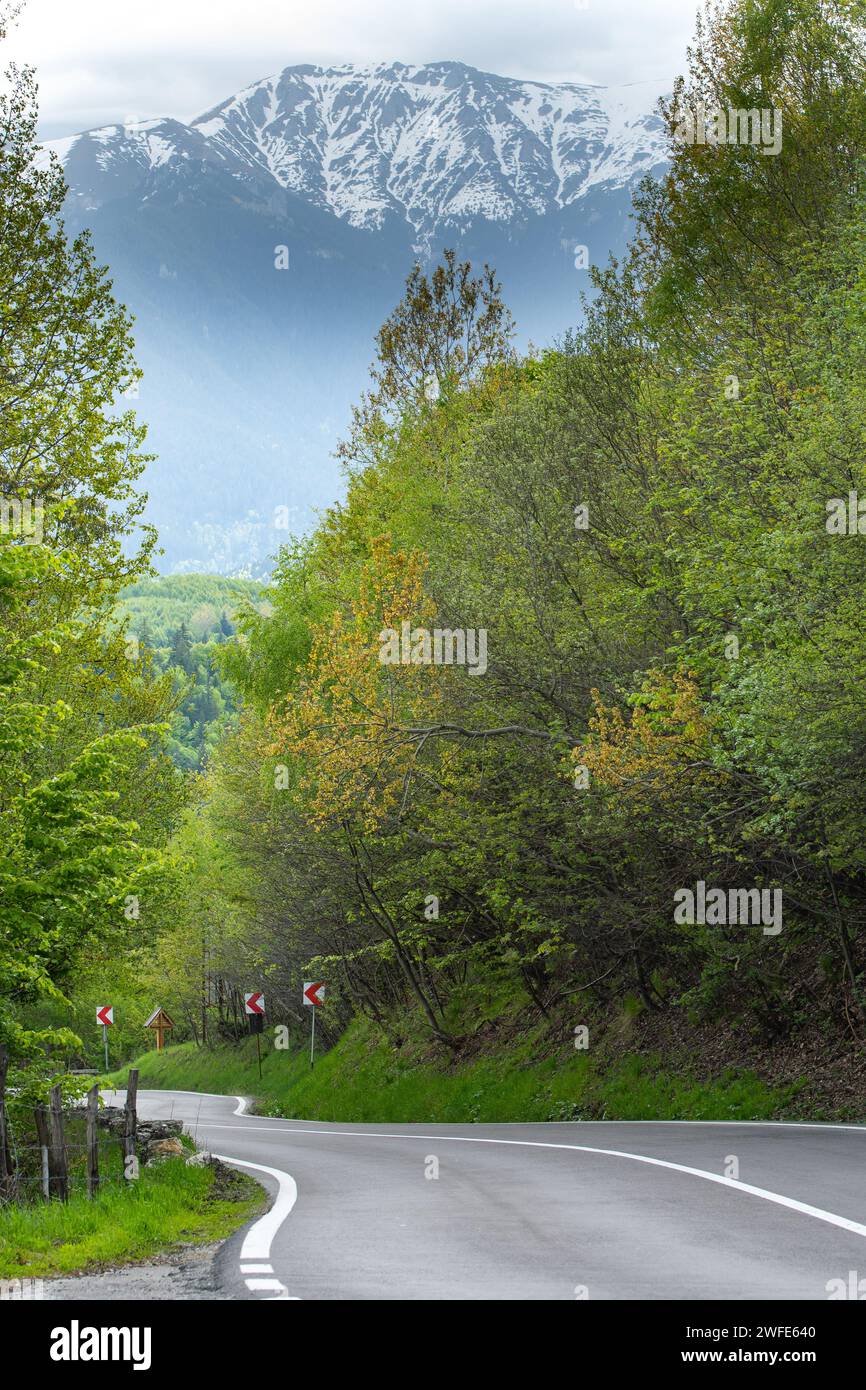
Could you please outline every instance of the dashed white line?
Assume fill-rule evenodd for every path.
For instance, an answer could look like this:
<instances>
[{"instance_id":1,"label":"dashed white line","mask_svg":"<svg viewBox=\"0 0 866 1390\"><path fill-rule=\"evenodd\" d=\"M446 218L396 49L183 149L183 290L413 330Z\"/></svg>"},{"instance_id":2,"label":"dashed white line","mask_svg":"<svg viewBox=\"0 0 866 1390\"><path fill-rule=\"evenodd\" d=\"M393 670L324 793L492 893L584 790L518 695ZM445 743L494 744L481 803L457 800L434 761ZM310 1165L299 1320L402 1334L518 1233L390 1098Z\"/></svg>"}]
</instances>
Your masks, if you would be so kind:
<instances>
[{"instance_id":1,"label":"dashed white line","mask_svg":"<svg viewBox=\"0 0 866 1390\"><path fill-rule=\"evenodd\" d=\"M270 1257L271 1244L279 1228L292 1211L298 1196L297 1186L292 1176L283 1170L224 1155L214 1154L216 1158L223 1162L265 1173L277 1182L278 1188L276 1199L268 1212L251 1226L244 1239L239 1258L242 1275L273 1273ZM279 1279L246 1277L245 1282L251 1292L270 1292L275 1299L293 1298Z\"/></svg>"}]
</instances>

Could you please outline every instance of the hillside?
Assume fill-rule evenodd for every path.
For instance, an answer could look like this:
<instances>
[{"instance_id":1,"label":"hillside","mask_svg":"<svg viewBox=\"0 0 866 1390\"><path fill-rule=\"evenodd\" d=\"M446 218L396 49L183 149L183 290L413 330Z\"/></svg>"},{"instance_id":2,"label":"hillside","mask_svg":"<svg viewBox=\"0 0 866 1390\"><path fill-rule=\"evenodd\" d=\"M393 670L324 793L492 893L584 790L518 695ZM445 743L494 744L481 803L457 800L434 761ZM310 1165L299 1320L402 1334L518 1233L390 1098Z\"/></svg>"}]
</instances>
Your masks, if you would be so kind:
<instances>
[{"instance_id":1,"label":"hillside","mask_svg":"<svg viewBox=\"0 0 866 1390\"><path fill-rule=\"evenodd\" d=\"M127 587L120 596L118 612L129 619L130 630L155 649L169 647L173 632L184 622L193 639L199 642L222 635L229 636L235 631L234 621L240 607L259 602L264 586L257 581L205 574L187 574L141 580Z\"/></svg>"},{"instance_id":2,"label":"hillside","mask_svg":"<svg viewBox=\"0 0 866 1390\"><path fill-rule=\"evenodd\" d=\"M252 1039L200 1049L190 1042L134 1058L145 1086L254 1097L257 1113L306 1120L359 1123L408 1123L422 1116L430 1123L587 1121L596 1120L812 1120L862 1122L866 1053L862 1048L855 1069L841 1059L828 1066L819 1047L778 1049L771 1054L730 1033L669 1022L661 1026L632 1004L612 1020L588 1016L591 1046L576 1048L572 1011L560 1010L545 1022L533 1017L526 1000L515 1000L509 1008L488 1000L463 1006L463 1020L470 1029L458 1055L448 1059L429 1042L421 1019L407 1014L394 1022L394 1035L385 1038L369 1020L357 1019L310 1069L308 1037L295 1030L287 1052L276 1047L271 1033L262 1040L262 1079L258 1074L256 1047ZM125 1071L113 1073L112 1084L123 1084Z\"/></svg>"}]
</instances>

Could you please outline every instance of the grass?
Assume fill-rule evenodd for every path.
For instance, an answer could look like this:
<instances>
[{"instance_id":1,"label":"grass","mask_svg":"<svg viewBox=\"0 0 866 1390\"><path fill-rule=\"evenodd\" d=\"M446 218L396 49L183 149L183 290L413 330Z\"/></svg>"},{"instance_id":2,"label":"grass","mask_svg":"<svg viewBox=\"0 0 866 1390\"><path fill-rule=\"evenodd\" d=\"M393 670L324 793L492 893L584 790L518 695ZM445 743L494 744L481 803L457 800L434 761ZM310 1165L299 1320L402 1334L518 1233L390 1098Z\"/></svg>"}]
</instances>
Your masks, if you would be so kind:
<instances>
[{"instance_id":1,"label":"grass","mask_svg":"<svg viewBox=\"0 0 866 1390\"><path fill-rule=\"evenodd\" d=\"M536 1121L594 1119L764 1119L777 1117L799 1087L771 1088L752 1073L729 1072L708 1080L666 1069L658 1055L628 1055L601 1068L588 1054L566 1049L554 1055L541 1055L541 1028L455 1066L445 1058L431 1058L428 1045L419 1036L396 1048L382 1039L367 1020L355 1020L335 1046L318 1059L313 1070L301 1043L293 1050L279 1051L263 1036L262 1080L258 1075L254 1040L204 1050L189 1042L137 1059L141 1087L188 1089L253 1096L261 1114L342 1122L411 1122ZM109 1084L124 1085L126 1069L113 1075Z\"/></svg>"},{"instance_id":2,"label":"grass","mask_svg":"<svg viewBox=\"0 0 866 1390\"><path fill-rule=\"evenodd\" d=\"M117 1167L105 1175L110 1179L92 1202L82 1191L73 1192L67 1204L58 1201L12 1204L0 1209L0 1278L47 1277L142 1260L165 1252L167 1247L215 1241L225 1238L262 1208L264 1194L255 1182L239 1174L218 1178L211 1167L187 1167L182 1158L170 1158L152 1167L143 1167L136 1182L122 1183L118 1145Z\"/></svg>"}]
</instances>

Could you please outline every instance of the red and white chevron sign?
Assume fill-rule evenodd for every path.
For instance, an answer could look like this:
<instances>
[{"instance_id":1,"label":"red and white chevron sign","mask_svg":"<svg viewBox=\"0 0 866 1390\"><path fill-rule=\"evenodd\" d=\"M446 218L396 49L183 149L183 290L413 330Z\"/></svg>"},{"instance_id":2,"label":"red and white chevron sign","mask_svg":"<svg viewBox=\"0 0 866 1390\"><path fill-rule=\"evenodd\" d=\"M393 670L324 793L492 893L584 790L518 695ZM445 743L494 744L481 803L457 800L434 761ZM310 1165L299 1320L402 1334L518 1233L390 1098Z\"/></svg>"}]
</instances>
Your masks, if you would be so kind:
<instances>
[{"instance_id":1,"label":"red and white chevron sign","mask_svg":"<svg viewBox=\"0 0 866 1390\"><path fill-rule=\"evenodd\" d=\"M244 1000L245 1012L249 1015L263 1015L265 1011L264 1006L264 997L262 992L257 991L244 994Z\"/></svg>"},{"instance_id":2,"label":"red and white chevron sign","mask_svg":"<svg viewBox=\"0 0 866 1390\"><path fill-rule=\"evenodd\" d=\"M323 1004L325 995L325 982L305 981L303 985L303 1005L320 1007Z\"/></svg>"},{"instance_id":3,"label":"red and white chevron sign","mask_svg":"<svg viewBox=\"0 0 866 1390\"><path fill-rule=\"evenodd\" d=\"M113 1013L113 1006L97 1006L96 1011L96 1019L97 1023L103 1026L113 1026L114 1022Z\"/></svg>"}]
</instances>

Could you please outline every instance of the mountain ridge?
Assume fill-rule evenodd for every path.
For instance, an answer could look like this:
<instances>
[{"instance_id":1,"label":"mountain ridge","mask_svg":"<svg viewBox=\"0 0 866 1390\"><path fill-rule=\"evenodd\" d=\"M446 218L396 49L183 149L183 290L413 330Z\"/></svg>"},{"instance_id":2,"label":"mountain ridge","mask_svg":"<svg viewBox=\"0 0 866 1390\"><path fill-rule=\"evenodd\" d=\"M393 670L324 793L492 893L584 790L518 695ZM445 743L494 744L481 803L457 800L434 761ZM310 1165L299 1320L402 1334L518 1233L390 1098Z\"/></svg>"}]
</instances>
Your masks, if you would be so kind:
<instances>
[{"instance_id":1,"label":"mountain ridge","mask_svg":"<svg viewBox=\"0 0 866 1390\"><path fill-rule=\"evenodd\" d=\"M546 214L580 200L594 187L622 187L664 161L662 120L648 107L650 94L661 95L657 84L639 83L613 87L576 83L546 83L506 78L451 61L414 66L399 63L324 67L309 64L291 65L242 89L186 123L167 116L100 127L45 144L62 158L87 150L104 172L120 159L149 172L179 159L208 161L235 176L253 173L364 229L380 230L390 215L407 222L422 240L449 226L459 228L478 218L500 222Z\"/></svg>"},{"instance_id":2,"label":"mountain ridge","mask_svg":"<svg viewBox=\"0 0 866 1390\"><path fill-rule=\"evenodd\" d=\"M517 81L451 62L423 65L292 66L250 85L189 122L163 116L100 127L45 144L60 157L69 189L63 215L70 233L89 229L100 261L108 265L117 295L135 315L136 354L144 373L135 405L157 459L147 470L148 517L159 529L166 573L201 571L262 577L287 534L274 521L278 513L302 533L344 488L334 448L366 383L377 330L397 301L414 262L428 270L447 246L474 265L492 264L518 325L518 346L552 342L579 321L589 262L600 263L626 246L633 187L667 162L662 121L652 111L657 83L619 88Z\"/></svg>"}]
</instances>

